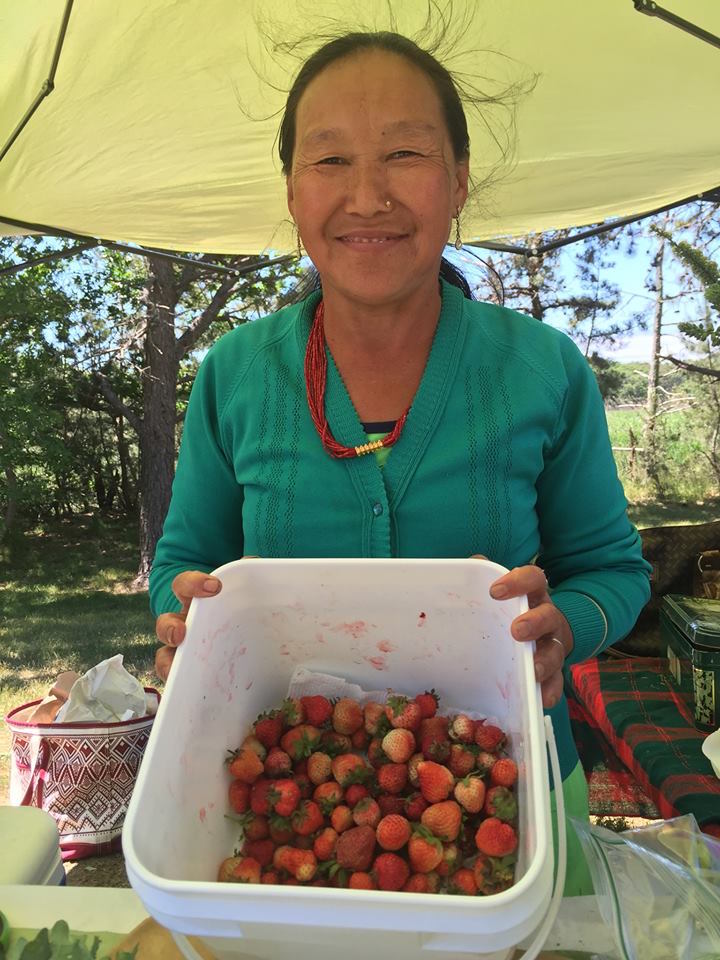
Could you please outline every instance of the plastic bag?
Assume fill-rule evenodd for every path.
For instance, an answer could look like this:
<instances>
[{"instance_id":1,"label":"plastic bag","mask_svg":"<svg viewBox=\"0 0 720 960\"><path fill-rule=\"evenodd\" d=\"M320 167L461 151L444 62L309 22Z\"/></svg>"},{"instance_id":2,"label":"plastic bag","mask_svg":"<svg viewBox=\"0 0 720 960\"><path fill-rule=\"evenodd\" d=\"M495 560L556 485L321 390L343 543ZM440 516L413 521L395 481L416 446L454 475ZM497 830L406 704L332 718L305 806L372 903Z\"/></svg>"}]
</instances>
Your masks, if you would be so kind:
<instances>
[{"instance_id":1,"label":"plastic bag","mask_svg":"<svg viewBox=\"0 0 720 960\"><path fill-rule=\"evenodd\" d=\"M613 930L620 957L624 960L716 960L720 955L720 842L702 833L692 814L619 833L578 820L572 821L579 837L590 869L601 914L605 922Z\"/></svg>"}]
</instances>

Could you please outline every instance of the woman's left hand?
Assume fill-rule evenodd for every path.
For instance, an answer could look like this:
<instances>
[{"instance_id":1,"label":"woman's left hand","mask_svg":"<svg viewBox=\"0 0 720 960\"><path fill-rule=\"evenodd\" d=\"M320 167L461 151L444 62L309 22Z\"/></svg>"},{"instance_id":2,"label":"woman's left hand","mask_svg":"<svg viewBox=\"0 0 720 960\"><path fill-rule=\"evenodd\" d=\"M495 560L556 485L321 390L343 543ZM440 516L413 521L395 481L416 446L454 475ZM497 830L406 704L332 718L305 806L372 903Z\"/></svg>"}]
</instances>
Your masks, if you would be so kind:
<instances>
[{"instance_id":1,"label":"woman's left hand","mask_svg":"<svg viewBox=\"0 0 720 960\"><path fill-rule=\"evenodd\" d=\"M491 597L500 600L526 595L530 609L513 620L511 626L512 636L519 641L536 641L537 646L534 658L536 679L541 685L543 707L548 708L555 706L563 693L563 679L562 670L565 658L572 651L574 642L571 628L565 616L553 603L548 593L548 583L542 569L532 564L515 568L494 582L489 589Z\"/></svg>"}]
</instances>

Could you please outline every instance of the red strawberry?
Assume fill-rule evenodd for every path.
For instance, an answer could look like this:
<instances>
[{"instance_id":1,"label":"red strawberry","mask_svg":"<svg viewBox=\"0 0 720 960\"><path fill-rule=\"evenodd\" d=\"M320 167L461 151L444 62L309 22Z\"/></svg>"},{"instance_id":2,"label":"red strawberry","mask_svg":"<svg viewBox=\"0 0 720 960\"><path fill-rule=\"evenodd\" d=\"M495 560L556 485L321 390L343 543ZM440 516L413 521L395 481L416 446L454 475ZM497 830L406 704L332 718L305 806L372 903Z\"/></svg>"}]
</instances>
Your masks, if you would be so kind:
<instances>
[{"instance_id":1,"label":"red strawberry","mask_svg":"<svg viewBox=\"0 0 720 960\"><path fill-rule=\"evenodd\" d=\"M237 813L243 813L248 809L249 805L250 786L246 783L240 780L234 780L230 783L229 790L229 802L233 811Z\"/></svg>"},{"instance_id":2,"label":"red strawberry","mask_svg":"<svg viewBox=\"0 0 720 960\"><path fill-rule=\"evenodd\" d=\"M329 781L316 787L313 793L312 798L317 802L324 814L328 815L343 799L343 788L335 781Z\"/></svg>"},{"instance_id":3,"label":"red strawberry","mask_svg":"<svg viewBox=\"0 0 720 960\"><path fill-rule=\"evenodd\" d=\"M275 779L290 774L292 767L292 761L289 755L278 746L270 748L264 763L264 774L271 779Z\"/></svg>"},{"instance_id":4,"label":"red strawberry","mask_svg":"<svg viewBox=\"0 0 720 960\"><path fill-rule=\"evenodd\" d=\"M333 729L340 734L351 735L363 725L364 720L362 708L358 702L349 698L341 698L335 704L333 708L332 721Z\"/></svg>"},{"instance_id":5,"label":"red strawberry","mask_svg":"<svg viewBox=\"0 0 720 960\"><path fill-rule=\"evenodd\" d=\"M395 853L386 852L379 855L374 861L372 870L379 890L401 890L408 878L410 873L407 863Z\"/></svg>"},{"instance_id":6,"label":"red strawberry","mask_svg":"<svg viewBox=\"0 0 720 960\"><path fill-rule=\"evenodd\" d=\"M382 740L382 747L383 751L391 762L398 763L404 763L408 761L415 751L416 747L416 742L412 731L404 728L400 728L389 731Z\"/></svg>"},{"instance_id":7,"label":"red strawberry","mask_svg":"<svg viewBox=\"0 0 720 960\"><path fill-rule=\"evenodd\" d=\"M306 759L313 752L318 749L319 743L322 733L318 728L307 724L300 724L287 731L281 738L280 745L291 757L295 761Z\"/></svg>"},{"instance_id":8,"label":"red strawberry","mask_svg":"<svg viewBox=\"0 0 720 960\"><path fill-rule=\"evenodd\" d=\"M384 792L392 794L400 794L404 789L408 780L408 769L406 764L402 763L388 763L378 768L377 773L377 779L378 785Z\"/></svg>"},{"instance_id":9,"label":"red strawberry","mask_svg":"<svg viewBox=\"0 0 720 960\"><path fill-rule=\"evenodd\" d=\"M479 776L472 776L470 775L457 782L454 788L454 796L463 809L468 813L479 813L483 808L486 792L485 784Z\"/></svg>"},{"instance_id":10,"label":"red strawberry","mask_svg":"<svg viewBox=\"0 0 720 960\"><path fill-rule=\"evenodd\" d=\"M313 784L318 785L329 780L332 774L331 765L332 761L329 755L320 751L318 751L311 754L307 761L307 776Z\"/></svg>"},{"instance_id":11,"label":"red strawberry","mask_svg":"<svg viewBox=\"0 0 720 960\"><path fill-rule=\"evenodd\" d=\"M442 739L448 739L449 717L436 715L434 717L422 719L420 725L419 736L420 740L427 736L434 735Z\"/></svg>"},{"instance_id":12,"label":"red strawberry","mask_svg":"<svg viewBox=\"0 0 720 960\"><path fill-rule=\"evenodd\" d=\"M515 852L517 845L517 837L511 825L492 816L481 823L475 835L475 842L479 851L492 857L504 857Z\"/></svg>"},{"instance_id":13,"label":"red strawberry","mask_svg":"<svg viewBox=\"0 0 720 960\"><path fill-rule=\"evenodd\" d=\"M254 750L248 747L242 747L231 755L229 762L229 772L232 777L248 784L254 783L263 772L263 762Z\"/></svg>"},{"instance_id":14,"label":"red strawberry","mask_svg":"<svg viewBox=\"0 0 720 960\"><path fill-rule=\"evenodd\" d=\"M314 800L303 800L291 816L291 821L294 831L302 836L307 836L313 833L324 825L324 818L319 806Z\"/></svg>"},{"instance_id":15,"label":"red strawberry","mask_svg":"<svg viewBox=\"0 0 720 960\"><path fill-rule=\"evenodd\" d=\"M451 875L459 865L460 850L457 844L453 843L443 843L443 857L436 869L439 876L446 877Z\"/></svg>"},{"instance_id":16,"label":"red strawberry","mask_svg":"<svg viewBox=\"0 0 720 960\"><path fill-rule=\"evenodd\" d=\"M344 800L345 804L351 808L354 808L357 803L365 797L369 796L369 792L366 786L356 783L347 787Z\"/></svg>"},{"instance_id":17,"label":"red strawberry","mask_svg":"<svg viewBox=\"0 0 720 960\"><path fill-rule=\"evenodd\" d=\"M429 874L412 873L402 889L404 892L425 893L429 893L433 892L429 878Z\"/></svg>"},{"instance_id":18,"label":"red strawberry","mask_svg":"<svg viewBox=\"0 0 720 960\"><path fill-rule=\"evenodd\" d=\"M402 796L387 794L382 794L377 797L377 801L382 815L385 816L392 814L396 814L405 815L405 798Z\"/></svg>"},{"instance_id":19,"label":"red strawberry","mask_svg":"<svg viewBox=\"0 0 720 960\"><path fill-rule=\"evenodd\" d=\"M443 858L443 850L441 842L428 831L423 828L418 828L411 837L408 844L408 856L413 872L422 873L428 873L435 870Z\"/></svg>"},{"instance_id":20,"label":"red strawberry","mask_svg":"<svg viewBox=\"0 0 720 960\"><path fill-rule=\"evenodd\" d=\"M260 883L265 884L280 884L280 873L274 869L265 869L262 874Z\"/></svg>"},{"instance_id":21,"label":"red strawberry","mask_svg":"<svg viewBox=\"0 0 720 960\"><path fill-rule=\"evenodd\" d=\"M422 755L425 759L443 763L447 760L450 754L451 745L449 740L446 735L436 732L432 732L422 736L420 744Z\"/></svg>"},{"instance_id":22,"label":"red strawberry","mask_svg":"<svg viewBox=\"0 0 720 960\"><path fill-rule=\"evenodd\" d=\"M412 832L409 821L403 816L396 814L390 814L382 818L376 826L376 836L378 844L385 850L392 851L400 850L409 840Z\"/></svg>"},{"instance_id":23,"label":"red strawberry","mask_svg":"<svg viewBox=\"0 0 720 960\"><path fill-rule=\"evenodd\" d=\"M371 740L367 748L367 754L368 760L372 766L376 768L387 761L388 758L382 748L382 740L377 737Z\"/></svg>"},{"instance_id":24,"label":"red strawberry","mask_svg":"<svg viewBox=\"0 0 720 960\"><path fill-rule=\"evenodd\" d=\"M509 888L513 884L515 858L511 856L498 859L487 856L483 854L479 854L473 865L474 879L479 893L485 895L491 895Z\"/></svg>"},{"instance_id":25,"label":"red strawberry","mask_svg":"<svg viewBox=\"0 0 720 960\"><path fill-rule=\"evenodd\" d=\"M382 736L389 729L390 725L385 712L385 705L373 701L366 703L363 710L364 718L364 730L372 737Z\"/></svg>"},{"instance_id":26,"label":"red strawberry","mask_svg":"<svg viewBox=\"0 0 720 960\"><path fill-rule=\"evenodd\" d=\"M286 727L295 727L305 722L305 714L304 707L300 699L294 698L287 698L282 702L281 713Z\"/></svg>"},{"instance_id":27,"label":"red strawberry","mask_svg":"<svg viewBox=\"0 0 720 960\"><path fill-rule=\"evenodd\" d=\"M450 754L447 765L455 777L463 777L470 773L475 767L475 755L465 744L457 743L451 746L450 750Z\"/></svg>"},{"instance_id":28,"label":"red strawberry","mask_svg":"<svg viewBox=\"0 0 720 960\"><path fill-rule=\"evenodd\" d=\"M424 761L419 763L417 769L419 780L420 790L424 798L430 803L434 803L446 800L454 787L454 777L448 768L432 761Z\"/></svg>"},{"instance_id":29,"label":"red strawberry","mask_svg":"<svg viewBox=\"0 0 720 960\"><path fill-rule=\"evenodd\" d=\"M360 728L351 735L351 741L352 747L356 750L365 750L370 740L370 738L364 728Z\"/></svg>"},{"instance_id":30,"label":"red strawberry","mask_svg":"<svg viewBox=\"0 0 720 960\"><path fill-rule=\"evenodd\" d=\"M493 766L490 771L490 779L493 784L510 788L515 784L518 774L517 766L513 760L507 757L498 760Z\"/></svg>"},{"instance_id":31,"label":"red strawberry","mask_svg":"<svg viewBox=\"0 0 720 960\"><path fill-rule=\"evenodd\" d=\"M422 719L432 718L436 713L439 702L439 698L434 688L421 694L416 695L415 701L420 707Z\"/></svg>"},{"instance_id":32,"label":"red strawberry","mask_svg":"<svg viewBox=\"0 0 720 960\"><path fill-rule=\"evenodd\" d=\"M449 730L449 734L451 739L465 743L473 743L475 731L476 722L466 715L462 714L458 714L452 720Z\"/></svg>"},{"instance_id":33,"label":"red strawberry","mask_svg":"<svg viewBox=\"0 0 720 960\"><path fill-rule=\"evenodd\" d=\"M494 752L500 749L505 744L505 733L498 727L484 722L486 721L478 721L475 726L474 738L475 742L483 751Z\"/></svg>"},{"instance_id":34,"label":"red strawberry","mask_svg":"<svg viewBox=\"0 0 720 960\"><path fill-rule=\"evenodd\" d=\"M417 770L419 763L424 761L425 759L422 753L414 753L408 761L408 778L410 783L415 787L419 787L419 779Z\"/></svg>"},{"instance_id":35,"label":"red strawberry","mask_svg":"<svg viewBox=\"0 0 720 960\"><path fill-rule=\"evenodd\" d=\"M234 857L226 859L221 865L219 879L242 883L259 883L261 874L261 866L258 861L250 857Z\"/></svg>"},{"instance_id":36,"label":"red strawberry","mask_svg":"<svg viewBox=\"0 0 720 960\"><path fill-rule=\"evenodd\" d=\"M497 760L497 756L494 754L484 750L480 750L476 757L476 769L483 776L488 773Z\"/></svg>"},{"instance_id":37,"label":"red strawberry","mask_svg":"<svg viewBox=\"0 0 720 960\"><path fill-rule=\"evenodd\" d=\"M242 827L245 840L254 840L265 839L269 834L268 817L259 815L250 810L243 814L239 821Z\"/></svg>"},{"instance_id":38,"label":"red strawberry","mask_svg":"<svg viewBox=\"0 0 720 960\"><path fill-rule=\"evenodd\" d=\"M260 840L245 841L243 845L243 852L245 856L254 858L262 867L267 867L272 863L275 846L273 840L268 838Z\"/></svg>"},{"instance_id":39,"label":"red strawberry","mask_svg":"<svg viewBox=\"0 0 720 960\"><path fill-rule=\"evenodd\" d=\"M373 798L368 796L358 801L352 810L353 820L357 826L367 825L375 828L381 817L381 812L378 804Z\"/></svg>"},{"instance_id":40,"label":"red strawberry","mask_svg":"<svg viewBox=\"0 0 720 960\"><path fill-rule=\"evenodd\" d=\"M348 887L351 889L361 889L372 890L377 889L375 882L369 873L360 871L356 871L350 874L348 882Z\"/></svg>"},{"instance_id":41,"label":"red strawberry","mask_svg":"<svg viewBox=\"0 0 720 960\"><path fill-rule=\"evenodd\" d=\"M401 695L392 695L387 698L386 707L386 714L393 728L402 728L412 730L418 730L422 719L421 709L417 703Z\"/></svg>"},{"instance_id":42,"label":"red strawberry","mask_svg":"<svg viewBox=\"0 0 720 960\"><path fill-rule=\"evenodd\" d=\"M289 819L275 815L269 818L268 825L270 838L276 846L290 843L296 836Z\"/></svg>"},{"instance_id":43,"label":"red strawberry","mask_svg":"<svg viewBox=\"0 0 720 960\"><path fill-rule=\"evenodd\" d=\"M278 816L285 817L289 816L296 810L301 799L300 789L295 781L287 779L273 780L271 783L271 788L268 795L268 799L270 806Z\"/></svg>"},{"instance_id":44,"label":"red strawberry","mask_svg":"<svg viewBox=\"0 0 720 960\"><path fill-rule=\"evenodd\" d=\"M317 861L314 854L311 850L303 850L289 846L281 846L276 849L273 860L274 866L290 873L292 877L301 882L307 882L313 878L317 869Z\"/></svg>"},{"instance_id":45,"label":"red strawberry","mask_svg":"<svg viewBox=\"0 0 720 960\"><path fill-rule=\"evenodd\" d=\"M253 726L254 735L268 750L273 747L278 745L283 732L283 719L279 711L272 711L260 715Z\"/></svg>"},{"instance_id":46,"label":"red strawberry","mask_svg":"<svg viewBox=\"0 0 720 960\"><path fill-rule=\"evenodd\" d=\"M354 826L339 835L336 845L335 856L339 865L347 870L358 871L367 871L372 863L376 843L375 832L372 827L365 825Z\"/></svg>"},{"instance_id":47,"label":"red strawberry","mask_svg":"<svg viewBox=\"0 0 720 960\"><path fill-rule=\"evenodd\" d=\"M270 797L270 793L272 790L272 781L264 777L257 780L252 786L250 790L250 806L252 811L259 815L267 816L271 812Z\"/></svg>"},{"instance_id":48,"label":"red strawberry","mask_svg":"<svg viewBox=\"0 0 720 960\"><path fill-rule=\"evenodd\" d=\"M354 827L354 823L352 810L344 804L342 804L335 807L330 814L330 819L332 827L340 834Z\"/></svg>"},{"instance_id":49,"label":"red strawberry","mask_svg":"<svg viewBox=\"0 0 720 960\"><path fill-rule=\"evenodd\" d=\"M318 861L327 861L334 857L338 837L338 833L331 827L326 827L319 832L315 838L313 844L313 851Z\"/></svg>"},{"instance_id":50,"label":"red strawberry","mask_svg":"<svg viewBox=\"0 0 720 960\"><path fill-rule=\"evenodd\" d=\"M326 697L318 695L300 697L300 701L304 709L306 722L316 727L322 727L329 723L333 710L332 703Z\"/></svg>"},{"instance_id":51,"label":"red strawberry","mask_svg":"<svg viewBox=\"0 0 720 960\"><path fill-rule=\"evenodd\" d=\"M322 734L321 745L321 749L331 757L335 757L341 754L351 752L352 748L352 742L350 737L344 734L339 733L334 730L327 730Z\"/></svg>"},{"instance_id":52,"label":"red strawberry","mask_svg":"<svg viewBox=\"0 0 720 960\"><path fill-rule=\"evenodd\" d=\"M487 816L493 817L505 821L511 821L517 816L517 802L515 797L509 789L503 786L495 786L490 788L487 792L483 808L484 812Z\"/></svg>"},{"instance_id":53,"label":"red strawberry","mask_svg":"<svg viewBox=\"0 0 720 960\"><path fill-rule=\"evenodd\" d=\"M314 786L306 775L295 773L294 780L300 792L301 800L310 799L313 792Z\"/></svg>"},{"instance_id":54,"label":"red strawberry","mask_svg":"<svg viewBox=\"0 0 720 960\"><path fill-rule=\"evenodd\" d=\"M247 748L253 750L262 761L264 761L267 754L267 750L263 743L252 733L244 738L240 746L240 750Z\"/></svg>"},{"instance_id":55,"label":"red strawberry","mask_svg":"<svg viewBox=\"0 0 720 960\"><path fill-rule=\"evenodd\" d=\"M363 758L356 754L346 753L334 758L331 767L333 776L338 783L344 787L348 786L353 783L360 783L368 779L372 774L372 769Z\"/></svg>"},{"instance_id":56,"label":"red strawberry","mask_svg":"<svg viewBox=\"0 0 720 960\"><path fill-rule=\"evenodd\" d=\"M408 819L415 822L420 820L422 813L430 806L420 792L416 792L409 795L405 801L405 812Z\"/></svg>"},{"instance_id":57,"label":"red strawberry","mask_svg":"<svg viewBox=\"0 0 720 960\"><path fill-rule=\"evenodd\" d=\"M459 834L462 817L462 809L458 803L453 800L448 800L430 805L421 815L421 823L429 829L433 835L444 841L454 841Z\"/></svg>"},{"instance_id":58,"label":"red strawberry","mask_svg":"<svg viewBox=\"0 0 720 960\"><path fill-rule=\"evenodd\" d=\"M474 871L467 868L461 868L454 873L448 882L447 893L454 894L460 894L472 896L477 895L477 886L474 877Z\"/></svg>"}]
</instances>

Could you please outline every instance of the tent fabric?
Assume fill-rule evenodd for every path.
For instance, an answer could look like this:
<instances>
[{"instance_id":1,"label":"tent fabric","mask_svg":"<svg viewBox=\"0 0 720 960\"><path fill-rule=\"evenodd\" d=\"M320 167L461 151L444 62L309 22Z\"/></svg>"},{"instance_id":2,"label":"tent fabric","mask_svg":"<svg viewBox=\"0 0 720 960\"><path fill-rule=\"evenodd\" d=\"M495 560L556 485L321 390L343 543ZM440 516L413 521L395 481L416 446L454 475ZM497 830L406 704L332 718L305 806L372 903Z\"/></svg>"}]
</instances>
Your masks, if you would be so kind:
<instances>
[{"instance_id":1,"label":"tent fabric","mask_svg":"<svg viewBox=\"0 0 720 960\"><path fill-rule=\"evenodd\" d=\"M256 254L294 249L275 141L285 95L300 61L286 52L273 50L273 41L308 41L299 48L310 52L332 23L348 29L388 29L391 8L399 31L414 36L425 19L427 5L417 0L201 0L74 0L51 94L43 101L0 163L0 233L23 232L2 222L3 217L91 236L172 250ZM493 89L537 76L534 89L520 98L516 119L514 158L495 183L480 188L464 214L465 239L510 237L640 213L712 190L720 185L720 128L715 119L720 86L720 50L668 24L635 11L632 0L452 0L447 65ZM0 8L0 151L48 77L65 6L61 0L37 0L24 4L4 3ZM469 112L473 175L480 185L498 158L486 121L502 131L507 115ZM720 4L715 0L664 0L665 7L720 37Z\"/></svg>"}]
</instances>

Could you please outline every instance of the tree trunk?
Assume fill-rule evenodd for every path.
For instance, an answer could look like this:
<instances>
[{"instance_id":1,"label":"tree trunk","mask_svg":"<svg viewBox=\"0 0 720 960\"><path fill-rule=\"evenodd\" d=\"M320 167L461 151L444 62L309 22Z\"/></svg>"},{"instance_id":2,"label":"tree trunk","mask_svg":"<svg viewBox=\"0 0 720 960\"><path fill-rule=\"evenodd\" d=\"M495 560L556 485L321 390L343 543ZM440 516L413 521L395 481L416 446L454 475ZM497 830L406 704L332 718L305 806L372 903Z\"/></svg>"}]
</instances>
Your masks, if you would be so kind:
<instances>
[{"instance_id":1,"label":"tree trunk","mask_svg":"<svg viewBox=\"0 0 720 960\"><path fill-rule=\"evenodd\" d=\"M145 338L145 364L142 377L143 387L143 417L139 435L140 453L140 477L139 488L140 518L139 522L140 558L135 584L139 586L146 584L170 500L175 462L176 387L179 363L175 332L175 311L178 295L172 266L164 261L150 257L149 262L149 301L147 307L147 330Z\"/></svg>"},{"instance_id":2,"label":"tree trunk","mask_svg":"<svg viewBox=\"0 0 720 960\"><path fill-rule=\"evenodd\" d=\"M655 288L656 300L653 320L652 341L652 352L648 380L646 407L646 419L644 443L645 451L645 466L646 474L653 486L657 497L663 495L659 473L656 428L658 413L658 393L664 289L663 265L666 240L663 234L659 232L657 252L654 259L655 273Z\"/></svg>"},{"instance_id":3,"label":"tree trunk","mask_svg":"<svg viewBox=\"0 0 720 960\"><path fill-rule=\"evenodd\" d=\"M121 413L114 418L118 456L120 467L120 487L122 503L127 512L133 512L137 506L137 495L131 475L131 467L129 447L124 430L124 417Z\"/></svg>"}]
</instances>

